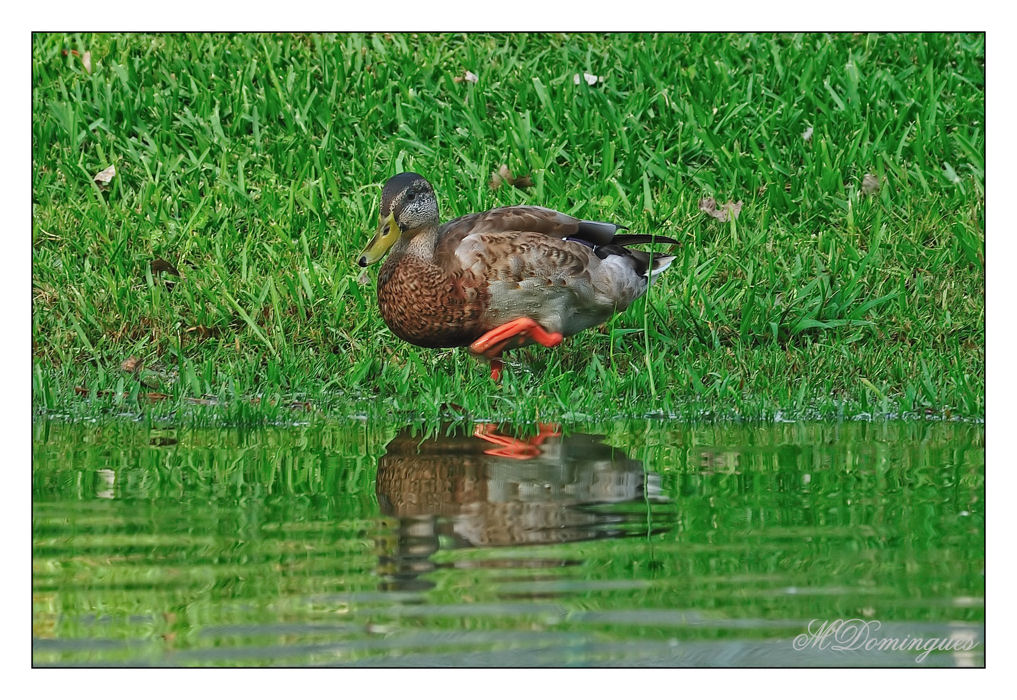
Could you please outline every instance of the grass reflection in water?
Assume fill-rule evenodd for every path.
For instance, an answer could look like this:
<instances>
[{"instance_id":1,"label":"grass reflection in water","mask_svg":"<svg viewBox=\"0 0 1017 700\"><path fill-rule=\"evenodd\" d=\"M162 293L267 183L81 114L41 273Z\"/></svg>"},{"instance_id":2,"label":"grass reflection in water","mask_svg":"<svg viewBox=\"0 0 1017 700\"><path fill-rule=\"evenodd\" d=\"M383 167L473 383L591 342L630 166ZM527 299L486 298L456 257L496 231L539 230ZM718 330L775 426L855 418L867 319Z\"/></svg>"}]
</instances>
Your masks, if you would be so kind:
<instances>
[{"instance_id":1,"label":"grass reflection in water","mask_svg":"<svg viewBox=\"0 0 1017 700\"><path fill-rule=\"evenodd\" d=\"M93 425L40 421L35 425L33 493L33 658L37 665L916 665L913 652L794 650L791 643L814 620L879 619L887 636L969 636L979 643L969 652L934 652L922 665L982 665L984 573L984 428L966 423L703 425L646 422L577 426L454 426L418 428L323 422L301 427L248 429L163 428L124 422Z\"/></svg>"}]
</instances>

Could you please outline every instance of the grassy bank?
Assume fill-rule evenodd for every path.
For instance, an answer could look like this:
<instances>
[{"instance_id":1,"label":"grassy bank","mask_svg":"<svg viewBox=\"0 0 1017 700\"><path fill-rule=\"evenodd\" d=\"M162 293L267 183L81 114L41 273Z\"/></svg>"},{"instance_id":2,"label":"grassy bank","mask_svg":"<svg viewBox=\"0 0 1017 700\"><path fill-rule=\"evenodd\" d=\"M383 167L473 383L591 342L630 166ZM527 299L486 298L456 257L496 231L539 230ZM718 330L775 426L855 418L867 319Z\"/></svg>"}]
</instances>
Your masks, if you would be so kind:
<instances>
[{"instance_id":1,"label":"grassy bank","mask_svg":"<svg viewBox=\"0 0 1017 700\"><path fill-rule=\"evenodd\" d=\"M884 413L980 416L984 411L984 38L979 35L161 35L35 36L33 43L33 400L39 411L74 414L136 407L145 393L168 395L154 404L170 410L214 396L240 419L290 411L294 401L345 414L438 414L446 409L505 419L677 415L834 417ZM602 328L585 332L556 349L515 352L498 389L466 351L415 349L392 336L377 314L373 275L363 278L353 259L376 225L380 182L401 169L421 172L436 186L445 218L504 204L531 203L681 238L679 257L649 296ZM704 197L744 202L738 219L722 223L699 209ZM501 164L534 183L525 189L487 184ZM112 164L117 173L105 187L92 178ZM575 74L600 76L592 87Z\"/></svg>"}]
</instances>

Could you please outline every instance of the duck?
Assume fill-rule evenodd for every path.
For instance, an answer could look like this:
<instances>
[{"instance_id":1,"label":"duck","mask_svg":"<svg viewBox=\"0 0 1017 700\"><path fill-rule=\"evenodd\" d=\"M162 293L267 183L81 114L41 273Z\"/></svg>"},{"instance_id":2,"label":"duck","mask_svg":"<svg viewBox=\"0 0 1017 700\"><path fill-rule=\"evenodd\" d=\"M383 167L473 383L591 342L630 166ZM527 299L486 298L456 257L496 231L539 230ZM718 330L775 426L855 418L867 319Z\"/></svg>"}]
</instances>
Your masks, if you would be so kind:
<instances>
[{"instance_id":1,"label":"duck","mask_svg":"<svg viewBox=\"0 0 1017 700\"><path fill-rule=\"evenodd\" d=\"M676 256L653 254L627 246L646 243L679 244L675 239L660 235L621 234L625 227L613 223L580 219L545 207L527 205L507 206L469 214L441 224L437 195L425 176L407 171L391 177L382 188L378 228L356 261L363 268L385 259L377 277L377 301L382 319L395 336L411 344L427 348L468 347L471 353L489 362L492 380L501 380L504 351L535 343L551 349L565 338L606 321L644 294L655 279L668 268Z\"/></svg>"}]
</instances>

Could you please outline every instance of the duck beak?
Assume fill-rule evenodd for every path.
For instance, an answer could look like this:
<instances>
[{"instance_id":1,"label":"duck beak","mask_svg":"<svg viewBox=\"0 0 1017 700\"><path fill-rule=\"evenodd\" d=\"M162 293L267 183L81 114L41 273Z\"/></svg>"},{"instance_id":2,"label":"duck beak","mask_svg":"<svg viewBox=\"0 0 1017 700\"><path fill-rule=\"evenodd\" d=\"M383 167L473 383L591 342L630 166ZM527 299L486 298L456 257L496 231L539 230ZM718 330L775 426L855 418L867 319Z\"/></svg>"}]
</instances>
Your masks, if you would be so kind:
<instances>
[{"instance_id":1,"label":"duck beak","mask_svg":"<svg viewBox=\"0 0 1017 700\"><path fill-rule=\"evenodd\" d=\"M357 262L361 267L365 267L378 261L384 256L400 236L400 231L391 212L387 217L381 217L376 233L362 252Z\"/></svg>"}]
</instances>

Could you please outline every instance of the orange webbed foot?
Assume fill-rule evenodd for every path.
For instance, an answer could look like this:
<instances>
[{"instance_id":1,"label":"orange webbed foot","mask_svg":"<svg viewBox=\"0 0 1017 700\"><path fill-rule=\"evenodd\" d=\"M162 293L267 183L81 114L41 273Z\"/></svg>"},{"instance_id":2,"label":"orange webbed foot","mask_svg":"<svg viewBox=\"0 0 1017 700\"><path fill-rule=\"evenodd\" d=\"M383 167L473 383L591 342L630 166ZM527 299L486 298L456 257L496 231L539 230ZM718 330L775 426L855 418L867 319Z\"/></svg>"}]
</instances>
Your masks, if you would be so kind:
<instances>
[{"instance_id":1,"label":"orange webbed foot","mask_svg":"<svg viewBox=\"0 0 1017 700\"><path fill-rule=\"evenodd\" d=\"M526 317L522 317L487 332L469 346L470 351L489 360L491 369L491 380L500 381L502 375L503 363L500 356L504 350L519 347L531 340L545 347L554 347L563 341L563 334L556 332L549 332L532 319Z\"/></svg>"},{"instance_id":2,"label":"orange webbed foot","mask_svg":"<svg viewBox=\"0 0 1017 700\"><path fill-rule=\"evenodd\" d=\"M486 333L469 346L471 352L489 359L497 358L504 350L521 346L531 340L546 347L552 347L562 342L563 337L561 333L549 332L530 318L523 317L502 325Z\"/></svg>"},{"instance_id":3,"label":"orange webbed foot","mask_svg":"<svg viewBox=\"0 0 1017 700\"><path fill-rule=\"evenodd\" d=\"M491 371L490 376L493 381L497 382L501 380L504 363L499 357L490 358L490 367Z\"/></svg>"}]
</instances>

